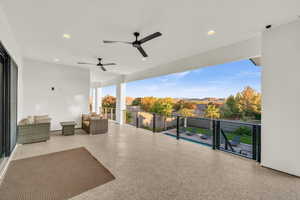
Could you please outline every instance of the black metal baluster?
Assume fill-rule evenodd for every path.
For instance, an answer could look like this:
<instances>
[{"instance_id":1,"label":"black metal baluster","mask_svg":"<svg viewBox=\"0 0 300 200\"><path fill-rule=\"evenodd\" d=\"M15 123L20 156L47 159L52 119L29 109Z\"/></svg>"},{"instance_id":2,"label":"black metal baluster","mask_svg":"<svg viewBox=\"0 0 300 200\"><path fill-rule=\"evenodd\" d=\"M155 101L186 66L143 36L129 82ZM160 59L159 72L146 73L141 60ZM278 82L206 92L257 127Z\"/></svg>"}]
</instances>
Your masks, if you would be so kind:
<instances>
[{"instance_id":1,"label":"black metal baluster","mask_svg":"<svg viewBox=\"0 0 300 200\"><path fill-rule=\"evenodd\" d=\"M179 140L180 138L179 134L180 134L179 130L180 132L180 116L177 116L177 122L176 126L177 124L176 131L176 139Z\"/></svg>"},{"instance_id":2,"label":"black metal baluster","mask_svg":"<svg viewBox=\"0 0 300 200\"><path fill-rule=\"evenodd\" d=\"M213 131L212 144L212 149L214 149L215 151L216 147L216 122L217 121L213 120L212 121L213 126L212 124Z\"/></svg>"},{"instance_id":3,"label":"black metal baluster","mask_svg":"<svg viewBox=\"0 0 300 200\"><path fill-rule=\"evenodd\" d=\"M137 111L136 120L136 128L139 128L139 113Z\"/></svg>"},{"instance_id":4,"label":"black metal baluster","mask_svg":"<svg viewBox=\"0 0 300 200\"><path fill-rule=\"evenodd\" d=\"M153 133L155 133L156 129L156 115L157 114L153 113Z\"/></svg>"},{"instance_id":5,"label":"black metal baluster","mask_svg":"<svg viewBox=\"0 0 300 200\"><path fill-rule=\"evenodd\" d=\"M216 140L215 138L216 144L216 149L220 149L220 135L221 123L218 119L216 122Z\"/></svg>"},{"instance_id":6,"label":"black metal baluster","mask_svg":"<svg viewBox=\"0 0 300 200\"><path fill-rule=\"evenodd\" d=\"M258 126L254 125L252 127L252 159L255 160L257 159L257 127Z\"/></svg>"},{"instance_id":7,"label":"black metal baluster","mask_svg":"<svg viewBox=\"0 0 300 200\"><path fill-rule=\"evenodd\" d=\"M261 125L257 125L257 139L256 137L257 141L257 162L261 162Z\"/></svg>"}]
</instances>

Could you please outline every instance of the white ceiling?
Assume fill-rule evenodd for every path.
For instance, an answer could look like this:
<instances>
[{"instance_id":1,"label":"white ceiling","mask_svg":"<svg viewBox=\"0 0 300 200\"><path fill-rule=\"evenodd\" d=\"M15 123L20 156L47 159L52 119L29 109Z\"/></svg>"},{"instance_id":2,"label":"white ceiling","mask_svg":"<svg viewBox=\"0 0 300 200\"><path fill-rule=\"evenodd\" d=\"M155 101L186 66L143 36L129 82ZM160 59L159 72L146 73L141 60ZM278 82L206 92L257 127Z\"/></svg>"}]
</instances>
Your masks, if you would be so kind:
<instances>
[{"instance_id":1,"label":"white ceiling","mask_svg":"<svg viewBox=\"0 0 300 200\"><path fill-rule=\"evenodd\" d=\"M76 66L78 61L95 62L97 56L103 57L105 62L118 62L117 66L109 67L110 71L122 74L129 74L152 67L159 66L165 63L227 45L250 38L260 33L268 23L277 25L297 18L300 14L300 0L294 0L171 0L52 0L0 0L0 3L3 7L25 57L53 63L53 58L59 58L61 63ZM119 40L134 41L132 33L139 30L142 37L157 31L162 32L162 36L145 44L144 48L149 55L148 61L142 61L141 56L137 50L128 45L116 44L102 44L102 40ZM107 80L115 76L115 74L102 72L97 70L97 78ZM63 33L71 34L71 39L67 40L61 37ZM217 33L208 37L207 32L212 29Z\"/></svg>"}]
</instances>

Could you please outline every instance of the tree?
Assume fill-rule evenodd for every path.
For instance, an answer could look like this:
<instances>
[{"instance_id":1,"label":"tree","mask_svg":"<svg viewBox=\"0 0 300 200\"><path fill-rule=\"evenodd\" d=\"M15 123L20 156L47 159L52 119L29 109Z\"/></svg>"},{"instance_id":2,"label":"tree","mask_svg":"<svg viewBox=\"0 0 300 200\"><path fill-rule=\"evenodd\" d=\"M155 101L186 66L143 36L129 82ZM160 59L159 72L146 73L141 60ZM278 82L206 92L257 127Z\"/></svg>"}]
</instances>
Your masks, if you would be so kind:
<instances>
[{"instance_id":1,"label":"tree","mask_svg":"<svg viewBox=\"0 0 300 200\"><path fill-rule=\"evenodd\" d=\"M174 104L174 110L177 111L178 111L184 108L194 110L197 108L197 104L195 102L191 102L183 100L180 100Z\"/></svg>"},{"instance_id":2,"label":"tree","mask_svg":"<svg viewBox=\"0 0 300 200\"><path fill-rule=\"evenodd\" d=\"M166 98L161 98L156 101L155 102L150 110L150 112L156 113L162 116L163 116L164 122L164 129L166 129L166 118L172 114L173 110L173 108L174 102L172 98L168 98L168 97Z\"/></svg>"},{"instance_id":3,"label":"tree","mask_svg":"<svg viewBox=\"0 0 300 200\"><path fill-rule=\"evenodd\" d=\"M152 112L149 110L151 110L154 104L157 100L157 98L153 97L145 97L141 99L141 107L144 111L148 112Z\"/></svg>"},{"instance_id":4,"label":"tree","mask_svg":"<svg viewBox=\"0 0 300 200\"><path fill-rule=\"evenodd\" d=\"M152 112L165 116L170 116L172 114L173 110L173 104L174 106L173 99L171 98L159 98L161 99L157 99L150 110L150 112Z\"/></svg>"},{"instance_id":5,"label":"tree","mask_svg":"<svg viewBox=\"0 0 300 200\"><path fill-rule=\"evenodd\" d=\"M138 97L139 98L136 98L133 100L131 105L134 106L141 106L141 102L142 98Z\"/></svg>"},{"instance_id":6,"label":"tree","mask_svg":"<svg viewBox=\"0 0 300 200\"><path fill-rule=\"evenodd\" d=\"M213 123L212 119L218 118L220 117L220 109L214 105L212 104L208 104L206 109L205 112L205 117L206 117L211 119L210 122L210 128L211 130L213 126L212 121Z\"/></svg>"},{"instance_id":7,"label":"tree","mask_svg":"<svg viewBox=\"0 0 300 200\"><path fill-rule=\"evenodd\" d=\"M180 110L179 109L178 114L181 116L186 117L190 117L194 116L194 110L186 108L184 108Z\"/></svg>"},{"instance_id":8,"label":"tree","mask_svg":"<svg viewBox=\"0 0 300 200\"><path fill-rule=\"evenodd\" d=\"M245 120L248 119L260 119L261 117L261 94L257 92L253 89L247 85L242 92L238 92L235 96L232 95L227 98L225 103L221 108L221 113L223 118L241 118Z\"/></svg>"},{"instance_id":9,"label":"tree","mask_svg":"<svg viewBox=\"0 0 300 200\"><path fill-rule=\"evenodd\" d=\"M230 95L226 100L224 105L222 106L220 110L221 110L221 116L224 118L233 118L240 117L239 107L238 106L237 102L236 97L232 95Z\"/></svg>"},{"instance_id":10,"label":"tree","mask_svg":"<svg viewBox=\"0 0 300 200\"><path fill-rule=\"evenodd\" d=\"M194 116L194 109L182 108L182 109L178 111L178 114L184 117L184 126L186 129L187 125L187 117L191 117Z\"/></svg>"},{"instance_id":11,"label":"tree","mask_svg":"<svg viewBox=\"0 0 300 200\"><path fill-rule=\"evenodd\" d=\"M257 92L253 89L251 87L247 86L241 93L238 93L236 98L237 104L239 111L243 117L253 117L251 118L255 117L256 114L260 114L261 112L261 94Z\"/></svg>"},{"instance_id":12,"label":"tree","mask_svg":"<svg viewBox=\"0 0 300 200\"><path fill-rule=\"evenodd\" d=\"M102 99L102 107L109 108L115 108L116 106L116 98L113 96L108 95L106 96Z\"/></svg>"},{"instance_id":13,"label":"tree","mask_svg":"<svg viewBox=\"0 0 300 200\"><path fill-rule=\"evenodd\" d=\"M213 119L221 117L220 116L220 109L218 108L214 105L208 105L205 111L205 117Z\"/></svg>"}]
</instances>

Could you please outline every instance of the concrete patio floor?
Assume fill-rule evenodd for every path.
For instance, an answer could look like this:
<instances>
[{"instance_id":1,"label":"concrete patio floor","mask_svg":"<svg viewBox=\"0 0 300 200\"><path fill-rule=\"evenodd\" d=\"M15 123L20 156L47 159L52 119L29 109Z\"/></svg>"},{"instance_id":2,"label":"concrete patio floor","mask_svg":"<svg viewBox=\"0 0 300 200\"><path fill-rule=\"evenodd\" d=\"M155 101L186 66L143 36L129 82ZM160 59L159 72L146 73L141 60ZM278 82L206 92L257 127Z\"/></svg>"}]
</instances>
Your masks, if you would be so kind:
<instances>
[{"instance_id":1,"label":"concrete patio floor","mask_svg":"<svg viewBox=\"0 0 300 200\"><path fill-rule=\"evenodd\" d=\"M161 134L153 133L143 129L137 129L133 126L125 125L120 126L111 122L109 128L109 133L100 135L86 135L81 129L77 130L77 134L73 136L62 136L57 132L52 134L51 139L47 142L38 143L26 145L19 145L12 159L19 159L84 146L103 164L109 169L116 178L115 180L74 197L73 200L81 200L85 199L94 200L115 200L119 199L142 200L194 200L198 199L213 200L219 199L228 200L256 200L260 199L267 200L295 200L300 199L300 178L292 176L279 172L261 167L256 162L220 151L215 151L208 147L182 140L178 141L171 137Z\"/></svg>"}]
</instances>

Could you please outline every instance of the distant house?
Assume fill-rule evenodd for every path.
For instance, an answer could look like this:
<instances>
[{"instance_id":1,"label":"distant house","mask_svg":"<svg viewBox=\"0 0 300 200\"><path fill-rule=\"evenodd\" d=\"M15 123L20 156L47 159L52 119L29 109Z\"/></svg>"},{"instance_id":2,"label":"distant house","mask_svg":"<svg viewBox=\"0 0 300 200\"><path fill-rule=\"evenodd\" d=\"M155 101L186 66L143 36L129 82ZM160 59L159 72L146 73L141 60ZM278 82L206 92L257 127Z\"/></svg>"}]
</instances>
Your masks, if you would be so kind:
<instances>
[{"instance_id":1,"label":"distant house","mask_svg":"<svg viewBox=\"0 0 300 200\"><path fill-rule=\"evenodd\" d=\"M199 117L204 117L205 110L207 106L207 104L198 104L195 106L197 106L195 110L195 115Z\"/></svg>"},{"instance_id":2,"label":"distant house","mask_svg":"<svg viewBox=\"0 0 300 200\"><path fill-rule=\"evenodd\" d=\"M140 112L141 110L140 106L135 106L127 105L126 108L127 111L134 112Z\"/></svg>"}]
</instances>

